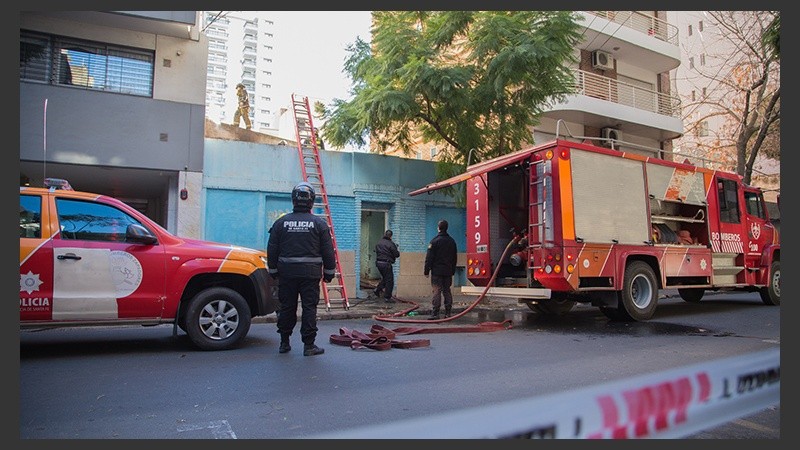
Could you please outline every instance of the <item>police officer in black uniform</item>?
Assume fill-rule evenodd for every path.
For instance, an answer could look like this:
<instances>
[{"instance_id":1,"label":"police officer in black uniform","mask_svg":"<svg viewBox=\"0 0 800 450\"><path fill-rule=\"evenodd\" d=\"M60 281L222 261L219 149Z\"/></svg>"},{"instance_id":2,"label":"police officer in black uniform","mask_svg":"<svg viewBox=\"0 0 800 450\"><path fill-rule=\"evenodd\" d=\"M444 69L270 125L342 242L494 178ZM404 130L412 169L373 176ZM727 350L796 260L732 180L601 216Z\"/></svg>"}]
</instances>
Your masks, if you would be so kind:
<instances>
[{"instance_id":1,"label":"police officer in black uniform","mask_svg":"<svg viewBox=\"0 0 800 450\"><path fill-rule=\"evenodd\" d=\"M336 266L332 237L326 220L311 213L315 197L313 186L306 182L301 182L294 187L291 195L294 212L280 216L271 227L267 248L269 272L273 279L278 279L280 307L278 313L277 326L281 339L279 353L288 353L291 349L289 340L297 321L297 308L299 295L302 308L300 333L304 344L304 356L312 356L324 353L324 349L314 345L317 332L317 308L320 297L320 277L327 283L334 279Z\"/></svg>"}]
</instances>

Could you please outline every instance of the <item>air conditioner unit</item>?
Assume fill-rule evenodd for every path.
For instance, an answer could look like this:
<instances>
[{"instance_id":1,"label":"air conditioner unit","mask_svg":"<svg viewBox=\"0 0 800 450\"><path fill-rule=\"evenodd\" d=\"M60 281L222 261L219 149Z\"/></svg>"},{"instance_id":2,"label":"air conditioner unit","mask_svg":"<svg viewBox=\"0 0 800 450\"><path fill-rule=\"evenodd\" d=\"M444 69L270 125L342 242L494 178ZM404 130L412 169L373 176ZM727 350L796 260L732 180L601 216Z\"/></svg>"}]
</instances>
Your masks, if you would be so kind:
<instances>
[{"instance_id":1,"label":"air conditioner unit","mask_svg":"<svg viewBox=\"0 0 800 450\"><path fill-rule=\"evenodd\" d=\"M595 69L608 70L612 70L614 67L614 60L613 56L609 53L604 51L598 50L592 51L592 65Z\"/></svg>"},{"instance_id":2,"label":"air conditioner unit","mask_svg":"<svg viewBox=\"0 0 800 450\"><path fill-rule=\"evenodd\" d=\"M619 141L623 140L622 139L622 135L620 130L615 128L605 127L607 128L602 128L601 133L603 138L608 139Z\"/></svg>"}]
</instances>

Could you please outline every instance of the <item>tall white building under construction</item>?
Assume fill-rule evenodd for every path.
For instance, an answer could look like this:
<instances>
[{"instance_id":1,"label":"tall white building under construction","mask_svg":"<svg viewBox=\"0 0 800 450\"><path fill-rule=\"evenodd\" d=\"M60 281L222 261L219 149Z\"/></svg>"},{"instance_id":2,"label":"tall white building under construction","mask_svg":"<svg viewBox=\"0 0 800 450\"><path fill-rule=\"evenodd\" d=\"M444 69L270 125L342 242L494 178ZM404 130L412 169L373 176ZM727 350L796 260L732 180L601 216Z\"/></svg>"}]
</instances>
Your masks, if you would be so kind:
<instances>
[{"instance_id":1,"label":"tall white building under construction","mask_svg":"<svg viewBox=\"0 0 800 450\"><path fill-rule=\"evenodd\" d=\"M232 123L238 104L236 89L237 83L243 83L250 96L250 117L253 131L266 132L277 127L275 123L276 103L274 97L273 76L275 48L274 22L268 11L202 11L202 28L208 39L208 60L206 98L206 118L218 123Z\"/></svg>"}]
</instances>

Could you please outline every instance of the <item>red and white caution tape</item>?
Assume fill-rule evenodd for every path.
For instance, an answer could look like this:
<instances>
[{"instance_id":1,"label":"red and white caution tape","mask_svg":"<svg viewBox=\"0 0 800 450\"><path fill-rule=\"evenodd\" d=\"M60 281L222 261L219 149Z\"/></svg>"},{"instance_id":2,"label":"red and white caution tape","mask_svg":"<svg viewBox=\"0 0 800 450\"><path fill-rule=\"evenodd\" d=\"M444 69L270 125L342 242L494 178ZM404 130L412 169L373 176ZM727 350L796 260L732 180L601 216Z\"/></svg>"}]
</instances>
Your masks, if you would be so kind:
<instances>
[{"instance_id":1,"label":"red and white caution tape","mask_svg":"<svg viewBox=\"0 0 800 450\"><path fill-rule=\"evenodd\" d=\"M474 439L497 438L609 439L681 438L754 413L780 403L780 349L770 350L688 366L570 391L390 423L346 430L318 437L322 439Z\"/></svg>"}]
</instances>

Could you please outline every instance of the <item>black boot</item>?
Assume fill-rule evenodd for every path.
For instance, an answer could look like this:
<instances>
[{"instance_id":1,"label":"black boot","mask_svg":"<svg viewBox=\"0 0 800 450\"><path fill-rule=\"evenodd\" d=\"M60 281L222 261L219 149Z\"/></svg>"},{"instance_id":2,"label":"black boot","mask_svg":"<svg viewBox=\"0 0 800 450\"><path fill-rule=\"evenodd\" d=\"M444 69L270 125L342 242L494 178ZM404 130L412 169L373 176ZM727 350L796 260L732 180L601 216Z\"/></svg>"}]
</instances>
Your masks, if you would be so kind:
<instances>
[{"instance_id":1,"label":"black boot","mask_svg":"<svg viewBox=\"0 0 800 450\"><path fill-rule=\"evenodd\" d=\"M286 353L290 351L291 349L290 343L288 335L282 335L280 344L279 349L279 353Z\"/></svg>"},{"instance_id":2,"label":"black boot","mask_svg":"<svg viewBox=\"0 0 800 450\"><path fill-rule=\"evenodd\" d=\"M437 308L433 309L432 308L431 316L427 319L430 320L437 320L440 318L439 313L439 309Z\"/></svg>"},{"instance_id":3,"label":"black boot","mask_svg":"<svg viewBox=\"0 0 800 450\"><path fill-rule=\"evenodd\" d=\"M447 318L451 316L451 308L447 308L446 306L445 310L444 317Z\"/></svg>"},{"instance_id":4,"label":"black boot","mask_svg":"<svg viewBox=\"0 0 800 450\"><path fill-rule=\"evenodd\" d=\"M315 344L305 344L304 347L304 356L311 356L323 354L325 350L322 348L317 347Z\"/></svg>"}]
</instances>

